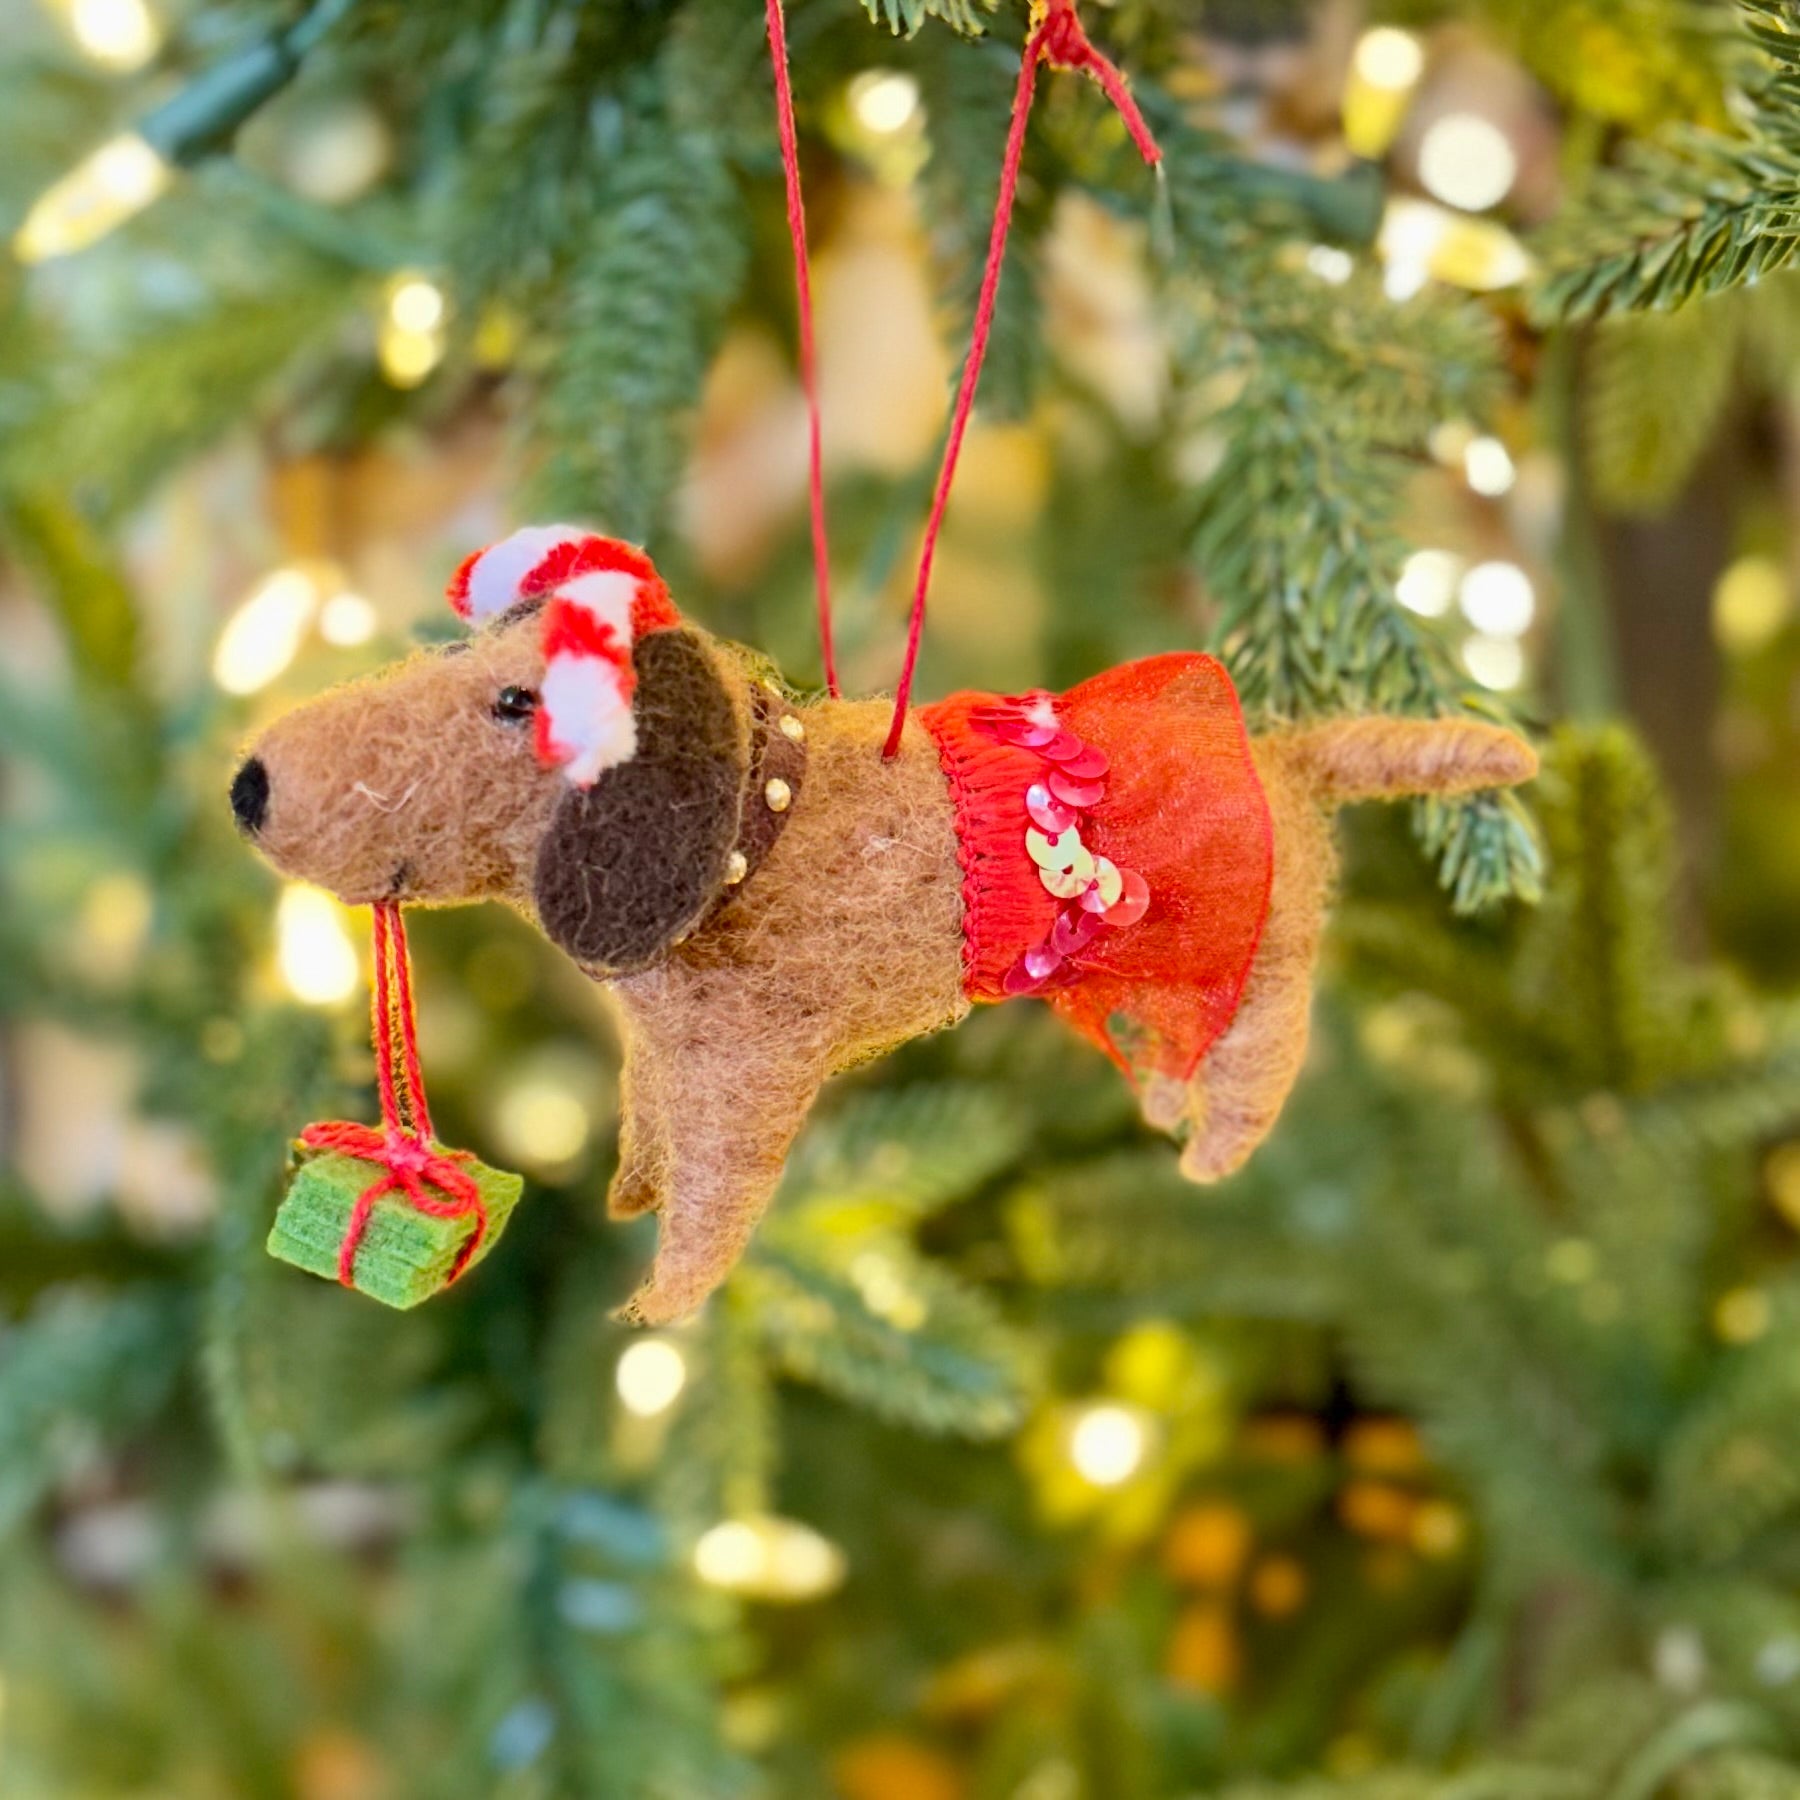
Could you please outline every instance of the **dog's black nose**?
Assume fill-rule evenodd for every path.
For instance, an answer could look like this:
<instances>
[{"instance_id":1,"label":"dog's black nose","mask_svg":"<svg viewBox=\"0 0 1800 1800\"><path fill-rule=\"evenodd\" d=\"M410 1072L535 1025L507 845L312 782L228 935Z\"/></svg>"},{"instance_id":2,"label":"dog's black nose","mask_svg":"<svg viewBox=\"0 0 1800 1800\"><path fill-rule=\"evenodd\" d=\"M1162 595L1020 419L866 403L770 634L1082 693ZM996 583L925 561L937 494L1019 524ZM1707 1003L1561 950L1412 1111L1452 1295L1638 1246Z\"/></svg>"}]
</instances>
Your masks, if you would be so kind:
<instances>
[{"instance_id":1,"label":"dog's black nose","mask_svg":"<svg viewBox=\"0 0 1800 1800\"><path fill-rule=\"evenodd\" d=\"M229 795L232 812L240 829L252 834L261 829L267 810L270 787L267 769L260 758L252 756L241 765L232 781Z\"/></svg>"}]
</instances>

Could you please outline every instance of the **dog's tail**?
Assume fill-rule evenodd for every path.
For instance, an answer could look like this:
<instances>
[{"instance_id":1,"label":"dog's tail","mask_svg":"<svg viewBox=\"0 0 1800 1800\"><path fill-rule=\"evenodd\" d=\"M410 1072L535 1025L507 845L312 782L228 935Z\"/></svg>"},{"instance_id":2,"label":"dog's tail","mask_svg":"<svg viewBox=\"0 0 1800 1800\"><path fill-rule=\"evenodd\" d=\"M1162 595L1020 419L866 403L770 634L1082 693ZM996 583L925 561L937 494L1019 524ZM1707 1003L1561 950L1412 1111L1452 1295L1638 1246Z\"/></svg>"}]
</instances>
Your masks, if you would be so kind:
<instances>
[{"instance_id":1,"label":"dog's tail","mask_svg":"<svg viewBox=\"0 0 1800 1800\"><path fill-rule=\"evenodd\" d=\"M1283 733L1265 741L1323 802L1336 806L1369 799L1456 794L1517 784L1531 779L1537 771L1537 755L1521 737L1503 727L1471 719L1418 720L1374 715L1333 720Z\"/></svg>"}]
</instances>

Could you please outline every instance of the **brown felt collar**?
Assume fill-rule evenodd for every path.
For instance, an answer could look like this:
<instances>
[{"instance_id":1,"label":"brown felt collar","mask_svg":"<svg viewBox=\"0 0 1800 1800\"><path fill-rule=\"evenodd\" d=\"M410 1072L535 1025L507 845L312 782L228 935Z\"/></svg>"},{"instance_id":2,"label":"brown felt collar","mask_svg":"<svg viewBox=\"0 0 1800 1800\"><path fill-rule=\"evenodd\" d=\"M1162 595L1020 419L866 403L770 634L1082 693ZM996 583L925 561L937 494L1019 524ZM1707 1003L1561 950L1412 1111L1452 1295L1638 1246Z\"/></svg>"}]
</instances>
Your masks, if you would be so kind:
<instances>
[{"instance_id":1,"label":"brown felt collar","mask_svg":"<svg viewBox=\"0 0 1800 1800\"><path fill-rule=\"evenodd\" d=\"M751 690L751 735L750 760L738 836L733 852L730 883L722 899L728 900L757 870L778 841L805 782L806 754L803 723L777 687L759 681Z\"/></svg>"}]
</instances>

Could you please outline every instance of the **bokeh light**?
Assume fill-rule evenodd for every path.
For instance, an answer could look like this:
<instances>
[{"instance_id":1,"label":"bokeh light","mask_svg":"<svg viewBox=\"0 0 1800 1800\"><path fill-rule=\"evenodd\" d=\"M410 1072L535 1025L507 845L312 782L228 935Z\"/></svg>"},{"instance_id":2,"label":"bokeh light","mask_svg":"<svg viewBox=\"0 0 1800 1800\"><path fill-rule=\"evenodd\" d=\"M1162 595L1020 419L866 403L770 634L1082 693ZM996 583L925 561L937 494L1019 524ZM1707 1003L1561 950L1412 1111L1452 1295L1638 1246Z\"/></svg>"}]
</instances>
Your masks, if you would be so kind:
<instances>
[{"instance_id":1,"label":"bokeh light","mask_svg":"<svg viewBox=\"0 0 1800 1800\"><path fill-rule=\"evenodd\" d=\"M296 565L277 569L263 578L229 618L216 644L212 664L215 682L228 693L247 696L274 681L291 663L318 608L320 598L317 580L310 570Z\"/></svg>"},{"instance_id":2,"label":"bokeh light","mask_svg":"<svg viewBox=\"0 0 1800 1800\"><path fill-rule=\"evenodd\" d=\"M307 1004L325 1006L340 1004L356 992L361 979L357 951L346 927L343 909L323 891L296 883L283 888L277 911L277 957L282 979L294 997Z\"/></svg>"},{"instance_id":3,"label":"bokeh light","mask_svg":"<svg viewBox=\"0 0 1800 1800\"><path fill-rule=\"evenodd\" d=\"M1127 1481L1141 1467L1150 1445L1146 1423L1136 1410L1116 1403L1100 1403L1084 1409L1075 1419L1069 1436L1069 1455L1076 1472L1094 1486L1111 1487Z\"/></svg>"},{"instance_id":4,"label":"bokeh light","mask_svg":"<svg viewBox=\"0 0 1800 1800\"><path fill-rule=\"evenodd\" d=\"M669 1410L681 1393L687 1381L687 1366L679 1347L664 1337L640 1337L627 1346L616 1367L615 1381L620 1400L627 1410L640 1417L653 1417Z\"/></svg>"},{"instance_id":5,"label":"bokeh light","mask_svg":"<svg viewBox=\"0 0 1800 1800\"><path fill-rule=\"evenodd\" d=\"M1480 632L1499 637L1519 637L1530 627L1535 614L1535 595L1529 576L1516 564L1499 559L1478 563L1463 576L1458 597L1463 616Z\"/></svg>"},{"instance_id":6,"label":"bokeh light","mask_svg":"<svg viewBox=\"0 0 1800 1800\"><path fill-rule=\"evenodd\" d=\"M1499 203L1511 189L1518 173L1518 158L1510 142L1495 124L1477 114L1459 112L1443 115L1428 127L1420 143L1418 166L1420 182L1435 199L1464 211L1480 212Z\"/></svg>"},{"instance_id":7,"label":"bokeh light","mask_svg":"<svg viewBox=\"0 0 1800 1800\"><path fill-rule=\"evenodd\" d=\"M162 35L157 19L143 0L72 0L69 9L69 28L83 52L102 66L122 72L134 71L150 61L161 47Z\"/></svg>"},{"instance_id":8,"label":"bokeh light","mask_svg":"<svg viewBox=\"0 0 1800 1800\"><path fill-rule=\"evenodd\" d=\"M43 193L33 206L13 239L13 252L22 263L37 263L84 249L154 202L168 187L172 171L162 156L139 135L127 132L105 143Z\"/></svg>"}]
</instances>

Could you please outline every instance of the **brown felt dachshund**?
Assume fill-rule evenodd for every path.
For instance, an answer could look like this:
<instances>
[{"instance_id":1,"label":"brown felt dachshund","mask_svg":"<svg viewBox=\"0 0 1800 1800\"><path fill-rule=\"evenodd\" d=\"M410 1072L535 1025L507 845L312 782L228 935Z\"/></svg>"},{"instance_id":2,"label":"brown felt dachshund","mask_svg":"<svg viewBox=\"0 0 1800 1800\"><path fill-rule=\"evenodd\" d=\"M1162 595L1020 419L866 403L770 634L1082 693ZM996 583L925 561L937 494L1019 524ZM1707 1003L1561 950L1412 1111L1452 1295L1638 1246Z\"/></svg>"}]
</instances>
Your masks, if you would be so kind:
<instances>
[{"instance_id":1,"label":"brown felt dachshund","mask_svg":"<svg viewBox=\"0 0 1800 1800\"><path fill-rule=\"evenodd\" d=\"M887 702L789 699L751 656L682 623L648 560L632 548L565 527L526 530L465 563L450 596L475 631L290 713L260 738L231 787L238 822L275 866L357 903L510 901L617 998L625 1047L620 1163L609 1198L614 1215L662 1212L660 1249L630 1313L652 1323L688 1314L728 1273L778 1183L785 1157L822 1083L834 1073L959 1018L973 1001L1035 991L1121 1064L1150 1122L1183 1136L1182 1171L1205 1183L1236 1169L1270 1130L1301 1065L1307 1039L1310 985L1333 869L1329 815L1349 800L1483 789L1529 778L1536 759L1519 738L1487 723L1356 718L1248 739L1228 679L1209 657L1172 655L1111 671L1061 697L962 695L909 715L897 756L883 760Z\"/></svg>"}]
</instances>

